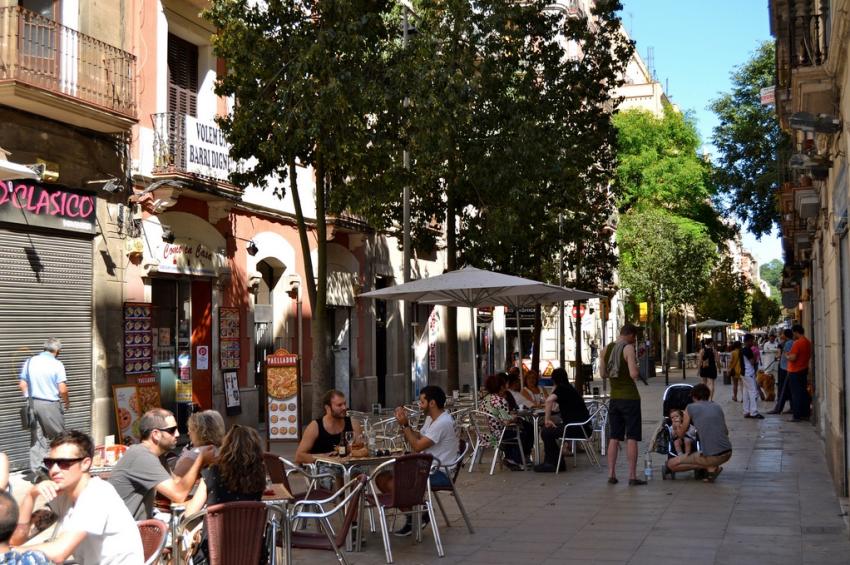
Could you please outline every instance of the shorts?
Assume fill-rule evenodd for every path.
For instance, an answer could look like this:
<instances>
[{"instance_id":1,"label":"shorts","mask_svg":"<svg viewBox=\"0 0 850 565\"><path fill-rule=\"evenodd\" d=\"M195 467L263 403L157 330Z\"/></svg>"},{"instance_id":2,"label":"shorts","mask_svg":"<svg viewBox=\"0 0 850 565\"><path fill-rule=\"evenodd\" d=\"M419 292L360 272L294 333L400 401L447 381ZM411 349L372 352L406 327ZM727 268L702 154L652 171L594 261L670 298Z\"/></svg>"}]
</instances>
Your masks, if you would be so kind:
<instances>
[{"instance_id":1,"label":"shorts","mask_svg":"<svg viewBox=\"0 0 850 565\"><path fill-rule=\"evenodd\" d=\"M448 477L444 471L436 470L430 474L429 482L431 487L450 487L451 483Z\"/></svg>"},{"instance_id":2,"label":"shorts","mask_svg":"<svg viewBox=\"0 0 850 565\"><path fill-rule=\"evenodd\" d=\"M621 441L627 439L642 441L641 401L632 399L611 399L609 403L608 412L609 434L609 438Z\"/></svg>"},{"instance_id":3,"label":"shorts","mask_svg":"<svg viewBox=\"0 0 850 565\"><path fill-rule=\"evenodd\" d=\"M720 454L712 456L708 456L697 452L693 452L688 455L679 456L679 464L683 464L695 466L703 468L717 467L729 460L732 455L732 450L729 450Z\"/></svg>"}]
</instances>

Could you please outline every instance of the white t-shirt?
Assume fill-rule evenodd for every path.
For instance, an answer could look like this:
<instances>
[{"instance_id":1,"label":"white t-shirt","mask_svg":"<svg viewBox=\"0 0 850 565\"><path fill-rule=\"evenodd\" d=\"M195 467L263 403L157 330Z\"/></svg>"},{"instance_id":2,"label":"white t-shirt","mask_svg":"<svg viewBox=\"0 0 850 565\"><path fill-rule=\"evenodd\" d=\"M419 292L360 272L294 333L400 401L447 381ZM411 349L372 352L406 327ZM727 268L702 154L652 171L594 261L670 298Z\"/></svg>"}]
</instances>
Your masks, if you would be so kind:
<instances>
[{"instance_id":1,"label":"white t-shirt","mask_svg":"<svg viewBox=\"0 0 850 565\"><path fill-rule=\"evenodd\" d=\"M435 444L423 452L431 454L443 464L447 464L455 460L458 454L458 442L454 427L454 421L448 412L445 411L433 422L430 416L426 417L425 421L420 431L422 435L430 439Z\"/></svg>"},{"instance_id":2,"label":"white t-shirt","mask_svg":"<svg viewBox=\"0 0 850 565\"><path fill-rule=\"evenodd\" d=\"M144 563L144 553L140 534L135 521L124 503L111 484L93 476L73 506L69 498L60 496L50 504L59 517L59 522L56 529L57 535L67 531L83 531L87 534L73 552L74 559L81 565L140 565Z\"/></svg>"}]
</instances>

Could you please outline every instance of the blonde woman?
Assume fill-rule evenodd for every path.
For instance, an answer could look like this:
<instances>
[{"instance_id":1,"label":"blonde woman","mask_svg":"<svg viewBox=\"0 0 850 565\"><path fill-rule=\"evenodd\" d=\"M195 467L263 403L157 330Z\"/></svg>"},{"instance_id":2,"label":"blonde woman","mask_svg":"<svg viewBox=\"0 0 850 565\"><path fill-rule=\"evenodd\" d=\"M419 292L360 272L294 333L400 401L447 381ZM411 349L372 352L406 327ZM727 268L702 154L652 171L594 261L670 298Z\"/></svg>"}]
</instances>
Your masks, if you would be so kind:
<instances>
[{"instance_id":1,"label":"blonde woman","mask_svg":"<svg viewBox=\"0 0 850 565\"><path fill-rule=\"evenodd\" d=\"M191 445L180 456L175 465L173 473L178 477L182 477L191 467L200 452L200 448L206 446L212 446L217 454L225 433L225 424L223 418L219 412L212 410L206 410L191 414L187 424Z\"/></svg>"}]
</instances>

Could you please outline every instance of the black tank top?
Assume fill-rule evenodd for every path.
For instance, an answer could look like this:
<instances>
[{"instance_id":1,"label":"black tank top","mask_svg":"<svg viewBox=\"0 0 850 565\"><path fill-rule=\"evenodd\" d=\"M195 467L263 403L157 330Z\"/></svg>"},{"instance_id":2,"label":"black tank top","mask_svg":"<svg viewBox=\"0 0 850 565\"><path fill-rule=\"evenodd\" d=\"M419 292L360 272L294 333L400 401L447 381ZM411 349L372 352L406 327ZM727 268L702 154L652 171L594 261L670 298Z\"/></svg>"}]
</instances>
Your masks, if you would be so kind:
<instances>
[{"instance_id":1,"label":"black tank top","mask_svg":"<svg viewBox=\"0 0 850 565\"><path fill-rule=\"evenodd\" d=\"M314 454L333 452L342 439L342 433L332 434L327 432L323 425L323 418L319 418L315 420L318 427L318 436L310 452ZM352 423L350 417L345 418L344 432L353 431Z\"/></svg>"}]
</instances>

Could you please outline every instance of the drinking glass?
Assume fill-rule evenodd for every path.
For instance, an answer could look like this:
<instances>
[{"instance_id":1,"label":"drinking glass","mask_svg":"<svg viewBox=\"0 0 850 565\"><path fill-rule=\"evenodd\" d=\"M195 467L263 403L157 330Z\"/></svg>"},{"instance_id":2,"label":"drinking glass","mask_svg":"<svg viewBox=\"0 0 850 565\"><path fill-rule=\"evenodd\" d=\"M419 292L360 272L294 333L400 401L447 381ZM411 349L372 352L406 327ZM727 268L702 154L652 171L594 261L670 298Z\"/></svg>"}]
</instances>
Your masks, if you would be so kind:
<instances>
[{"instance_id":1,"label":"drinking glass","mask_svg":"<svg viewBox=\"0 0 850 565\"><path fill-rule=\"evenodd\" d=\"M349 449L350 449L353 444L354 440L354 432L352 431L346 431L344 437L345 442Z\"/></svg>"}]
</instances>

